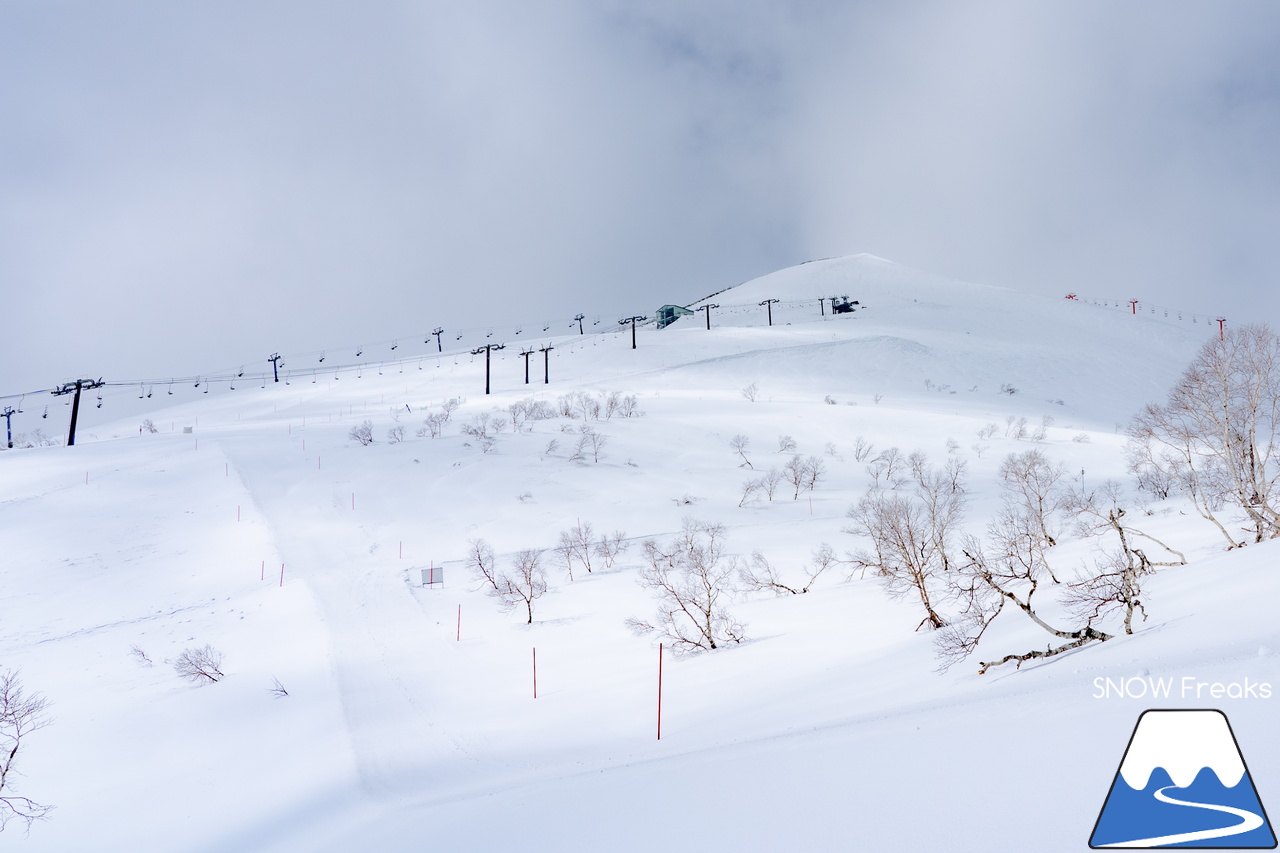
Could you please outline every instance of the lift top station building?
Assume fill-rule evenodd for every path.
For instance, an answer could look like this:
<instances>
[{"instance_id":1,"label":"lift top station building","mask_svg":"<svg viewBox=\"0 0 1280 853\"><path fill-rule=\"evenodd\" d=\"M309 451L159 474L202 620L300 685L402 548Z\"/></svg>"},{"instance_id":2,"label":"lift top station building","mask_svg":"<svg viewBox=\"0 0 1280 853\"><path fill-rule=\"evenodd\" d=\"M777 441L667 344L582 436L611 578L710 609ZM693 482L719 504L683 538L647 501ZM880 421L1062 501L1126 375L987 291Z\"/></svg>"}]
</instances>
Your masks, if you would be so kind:
<instances>
[{"instance_id":1,"label":"lift top station building","mask_svg":"<svg viewBox=\"0 0 1280 853\"><path fill-rule=\"evenodd\" d=\"M655 313L656 328L660 329L664 328L674 322L682 316L692 315L696 312L682 306L668 304L661 307Z\"/></svg>"}]
</instances>

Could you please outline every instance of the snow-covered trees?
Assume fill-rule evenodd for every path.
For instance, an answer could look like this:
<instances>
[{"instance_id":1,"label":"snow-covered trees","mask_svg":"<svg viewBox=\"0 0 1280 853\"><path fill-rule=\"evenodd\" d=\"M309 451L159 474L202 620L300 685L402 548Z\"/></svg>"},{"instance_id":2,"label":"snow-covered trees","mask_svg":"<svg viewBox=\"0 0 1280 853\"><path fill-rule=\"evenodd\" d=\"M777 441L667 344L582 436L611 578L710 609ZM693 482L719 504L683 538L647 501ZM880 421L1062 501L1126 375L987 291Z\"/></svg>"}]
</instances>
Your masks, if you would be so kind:
<instances>
[{"instance_id":1,"label":"snow-covered trees","mask_svg":"<svg viewBox=\"0 0 1280 853\"><path fill-rule=\"evenodd\" d=\"M745 639L744 626L728 612L726 605L734 592L733 580L737 569L736 561L724 551L725 527L719 524L705 523L685 518L680 535L664 544L651 540L644 541L642 548L646 564L640 569L639 582L653 594L658 603L658 609L651 623L633 618L626 623L636 634L657 634L678 653L716 649L730 642L737 643Z\"/></svg>"},{"instance_id":2,"label":"snow-covered trees","mask_svg":"<svg viewBox=\"0 0 1280 853\"><path fill-rule=\"evenodd\" d=\"M1243 510L1251 526L1250 533L1255 542L1280 536L1280 512L1275 495L1280 469L1273 457L1277 449L1280 426L1280 337L1265 324L1241 326L1205 343L1195 360L1170 392L1166 404L1148 404L1128 427L1131 468L1141 475L1172 481L1201 516L1213 523L1233 548L1240 544L1219 517L1221 507L1228 504Z\"/></svg>"},{"instance_id":3,"label":"snow-covered trees","mask_svg":"<svg viewBox=\"0 0 1280 853\"><path fill-rule=\"evenodd\" d=\"M24 746L30 734L48 725L47 699L39 693L27 693L15 671L0 672L0 831L14 818L24 821L29 828L31 823L45 817L52 808L14 792L18 774L15 768L20 756L25 754Z\"/></svg>"}]
</instances>

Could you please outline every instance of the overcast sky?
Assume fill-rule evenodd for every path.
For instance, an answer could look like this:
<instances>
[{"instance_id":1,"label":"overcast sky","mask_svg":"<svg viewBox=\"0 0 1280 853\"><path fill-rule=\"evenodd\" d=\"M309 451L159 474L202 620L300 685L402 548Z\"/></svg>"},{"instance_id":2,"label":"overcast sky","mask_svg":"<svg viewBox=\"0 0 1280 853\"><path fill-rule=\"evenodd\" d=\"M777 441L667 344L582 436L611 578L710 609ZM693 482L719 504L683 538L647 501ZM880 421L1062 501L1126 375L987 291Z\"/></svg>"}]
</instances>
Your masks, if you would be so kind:
<instances>
[{"instance_id":1,"label":"overcast sky","mask_svg":"<svg viewBox=\"0 0 1280 853\"><path fill-rule=\"evenodd\" d=\"M492 323L645 312L667 301L682 302L807 259L865 252L945 275L1057 296L1071 290L1106 299L1140 298L1191 311L1280 322L1280 5L1270 2L777 2L697 0L602 2L133 2L0 0L0 395L50 386L78 375L123 379L197 373L264 358Z\"/></svg>"}]
</instances>

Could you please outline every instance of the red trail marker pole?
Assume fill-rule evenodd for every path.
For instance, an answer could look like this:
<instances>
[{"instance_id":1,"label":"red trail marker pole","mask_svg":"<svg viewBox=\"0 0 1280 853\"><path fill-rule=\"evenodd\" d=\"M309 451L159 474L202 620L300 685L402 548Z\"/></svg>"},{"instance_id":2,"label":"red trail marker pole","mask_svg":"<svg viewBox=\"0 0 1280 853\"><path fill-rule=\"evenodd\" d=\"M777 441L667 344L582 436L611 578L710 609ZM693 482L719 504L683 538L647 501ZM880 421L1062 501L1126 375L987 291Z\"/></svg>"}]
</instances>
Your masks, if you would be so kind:
<instances>
[{"instance_id":1,"label":"red trail marker pole","mask_svg":"<svg viewBox=\"0 0 1280 853\"><path fill-rule=\"evenodd\" d=\"M536 655L536 646L533 649L533 698L537 699L537 678Z\"/></svg>"},{"instance_id":2,"label":"red trail marker pole","mask_svg":"<svg viewBox=\"0 0 1280 853\"><path fill-rule=\"evenodd\" d=\"M662 700L662 658L663 646L660 642L659 651L658 684L657 721L657 738L660 742L661 736L661 722Z\"/></svg>"},{"instance_id":3,"label":"red trail marker pole","mask_svg":"<svg viewBox=\"0 0 1280 853\"><path fill-rule=\"evenodd\" d=\"M282 563L280 577L279 585L282 589L283 584L285 565L286 564Z\"/></svg>"},{"instance_id":4,"label":"red trail marker pole","mask_svg":"<svg viewBox=\"0 0 1280 853\"><path fill-rule=\"evenodd\" d=\"M461 610L461 604L459 604L457 614L457 626L456 641L460 641L460 632Z\"/></svg>"}]
</instances>

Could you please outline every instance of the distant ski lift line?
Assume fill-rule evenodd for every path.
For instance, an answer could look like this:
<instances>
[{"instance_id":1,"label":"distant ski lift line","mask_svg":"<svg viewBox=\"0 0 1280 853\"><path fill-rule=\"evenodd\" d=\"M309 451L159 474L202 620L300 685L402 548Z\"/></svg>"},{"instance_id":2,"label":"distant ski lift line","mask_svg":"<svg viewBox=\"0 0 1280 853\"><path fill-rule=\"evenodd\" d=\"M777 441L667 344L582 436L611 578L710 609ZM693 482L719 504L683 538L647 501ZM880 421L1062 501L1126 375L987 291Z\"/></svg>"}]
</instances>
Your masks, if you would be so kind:
<instances>
[{"instance_id":1,"label":"distant ski lift line","mask_svg":"<svg viewBox=\"0 0 1280 853\"><path fill-rule=\"evenodd\" d=\"M1224 335L1227 318L1221 315L1183 310L1143 300L1100 299L1073 292L1068 297L1079 303L1128 309L1128 313L1151 315L1209 325L1217 322L1219 335ZM186 382L217 383L243 377L243 366L236 370L210 372L184 377L167 376L104 381L101 387L110 388L139 385L166 385L166 395L173 395L172 384ZM817 296L783 300L768 300L769 312L776 305L781 309L812 308L813 301L819 301L820 314L825 316L825 301L831 297L828 293ZM307 353L297 353L290 357L298 358L318 356L318 364L326 361L328 349L351 350L363 355L364 345L343 347L330 347ZM709 306L730 313L740 313L745 309L767 305L762 302L726 303ZM488 338L497 327L467 327L456 331L456 340L461 341L466 337L484 332ZM51 393L53 389L44 388L0 395L0 400ZM437 354L444 355L442 341L444 328L437 326L423 339L425 345L432 336L436 338ZM701 311L700 303L706 303L716 296L733 289L734 285L688 304ZM587 315L580 312L570 322L570 327L578 326L580 335L585 335L584 321ZM376 342L371 346L396 348L403 335ZM281 371L286 382L292 377L305 375L305 371ZM606 331L594 331L595 335L621 333L623 329L606 327ZM515 323L500 328L521 329L525 323ZM551 323L539 322L545 332ZM601 320L596 316L593 325L598 326ZM280 356L281 365L286 356ZM413 356L420 359L426 356Z\"/></svg>"}]
</instances>

